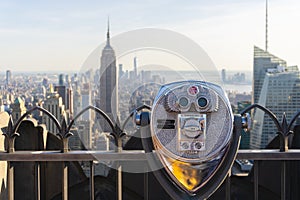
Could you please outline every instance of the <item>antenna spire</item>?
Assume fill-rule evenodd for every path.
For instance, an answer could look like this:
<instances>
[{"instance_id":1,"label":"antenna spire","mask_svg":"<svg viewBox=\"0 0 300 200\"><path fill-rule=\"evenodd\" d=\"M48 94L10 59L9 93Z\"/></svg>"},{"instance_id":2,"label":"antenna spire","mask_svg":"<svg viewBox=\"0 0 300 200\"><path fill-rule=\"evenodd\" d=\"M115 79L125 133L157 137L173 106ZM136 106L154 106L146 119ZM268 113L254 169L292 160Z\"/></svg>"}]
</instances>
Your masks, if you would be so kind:
<instances>
[{"instance_id":1,"label":"antenna spire","mask_svg":"<svg viewBox=\"0 0 300 200\"><path fill-rule=\"evenodd\" d=\"M107 45L110 45L110 26L109 17L108 15L107 26Z\"/></svg>"},{"instance_id":2,"label":"antenna spire","mask_svg":"<svg viewBox=\"0 0 300 200\"><path fill-rule=\"evenodd\" d=\"M268 49L268 0L266 0L266 17L265 32L265 50L267 53Z\"/></svg>"}]
</instances>

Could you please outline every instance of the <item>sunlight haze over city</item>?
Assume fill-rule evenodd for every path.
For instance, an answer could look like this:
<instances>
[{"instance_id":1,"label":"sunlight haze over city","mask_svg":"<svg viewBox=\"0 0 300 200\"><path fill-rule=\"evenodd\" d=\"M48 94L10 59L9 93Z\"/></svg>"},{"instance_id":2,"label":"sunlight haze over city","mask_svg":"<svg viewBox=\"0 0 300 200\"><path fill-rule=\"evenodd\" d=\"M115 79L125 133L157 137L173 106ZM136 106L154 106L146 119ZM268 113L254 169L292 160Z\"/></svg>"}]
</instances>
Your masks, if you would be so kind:
<instances>
[{"instance_id":1,"label":"sunlight haze over city","mask_svg":"<svg viewBox=\"0 0 300 200\"><path fill-rule=\"evenodd\" d=\"M203 48L213 61L218 69L238 70L251 71L253 66L253 45L265 48L265 0L248 1L230 0L222 1L218 0L208 1L91 1L34 1L30 0L26 1L17 0L9 1L2 0L0 4L0 65L2 70L9 69L15 71L79 71L83 63L92 51L105 41L108 15L109 16L111 37L127 31L144 28L156 28L172 30L186 36L194 41ZM269 0L268 51L288 61L288 65L299 65L300 31L299 25L300 13L300 2L296 0Z\"/></svg>"}]
</instances>

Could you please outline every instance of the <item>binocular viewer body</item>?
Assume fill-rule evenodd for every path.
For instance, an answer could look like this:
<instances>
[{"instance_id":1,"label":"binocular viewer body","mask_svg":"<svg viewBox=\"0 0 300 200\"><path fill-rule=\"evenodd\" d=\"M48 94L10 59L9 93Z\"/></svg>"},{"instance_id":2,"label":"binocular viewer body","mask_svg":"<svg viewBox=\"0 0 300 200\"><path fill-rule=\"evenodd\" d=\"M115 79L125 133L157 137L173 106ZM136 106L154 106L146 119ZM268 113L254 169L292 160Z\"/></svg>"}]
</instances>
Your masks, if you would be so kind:
<instances>
[{"instance_id":1,"label":"binocular viewer body","mask_svg":"<svg viewBox=\"0 0 300 200\"><path fill-rule=\"evenodd\" d=\"M172 193L177 195L170 195L176 198L184 198L199 199L208 197L220 185L227 175L234 161L239 144L239 134L235 132L241 130L241 118L238 120L240 128L234 128L235 121L228 98L223 90L220 86L210 83L202 81L184 81L167 84L162 86L155 99L152 107L150 121L150 133L151 139L143 140L143 145L146 152L155 151L159 161L164 167L160 170L154 172L155 176L163 185L169 194Z\"/></svg>"}]
</instances>

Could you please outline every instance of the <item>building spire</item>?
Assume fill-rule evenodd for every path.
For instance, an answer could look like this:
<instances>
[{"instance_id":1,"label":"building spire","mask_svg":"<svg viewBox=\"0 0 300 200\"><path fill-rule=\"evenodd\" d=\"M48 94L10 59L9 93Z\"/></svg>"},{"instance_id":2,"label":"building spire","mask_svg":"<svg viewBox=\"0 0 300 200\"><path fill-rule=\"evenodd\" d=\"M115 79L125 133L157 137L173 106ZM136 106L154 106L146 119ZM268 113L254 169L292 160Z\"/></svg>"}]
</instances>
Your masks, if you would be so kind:
<instances>
[{"instance_id":1,"label":"building spire","mask_svg":"<svg viewBox=\"0 0 300 200\"><path fill-rule=\"evenodd\" d=\"M268 0L266 0L266 17L265 32L265 50L267 53L268 49Z\"/></svg>"},{"instance_id":2,"label":"building spire","mask_svg":"<svg viewBox=\"0 0 300 200\"><path fill-rule=\"evenodd\" d=\"M107 26L107 45L110 45L110 28L109 17L108 15Z\"/></svg>"}]
</instances>

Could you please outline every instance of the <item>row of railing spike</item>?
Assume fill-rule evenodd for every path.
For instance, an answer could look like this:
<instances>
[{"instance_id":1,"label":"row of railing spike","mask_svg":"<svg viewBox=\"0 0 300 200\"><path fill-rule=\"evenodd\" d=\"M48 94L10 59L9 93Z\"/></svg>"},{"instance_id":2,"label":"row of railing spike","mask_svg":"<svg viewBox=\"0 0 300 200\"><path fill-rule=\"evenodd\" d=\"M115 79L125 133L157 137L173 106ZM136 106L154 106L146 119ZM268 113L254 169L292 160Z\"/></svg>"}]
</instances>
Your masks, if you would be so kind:
<instances>
[{"instance_id":1,"label":"row of railing spike","mask_svg":"<svg viewBox=\"0 0 300 200\"><path fill-rule=\"evenodd\" d=\"M3 134L4 135L8 145L7 150L8 153L14 153L15 149L14 145L16 137L20 135L17 131L22 121L29 115L33 112L37 110L41 111L42 113L47 115L55 124L58 130L57 136L59 137L62 142L63 146L62 152L68 152L69 149L68 142L69 137L74 135L70 131L75 122L81 115L89 110L93 110L97 113L100 114L109 125L111 129L110 136L112 136L117 147L122 147L122 138L127 134L123 131L126 125L132 117L134 113L143 109L151 110L151 107L147 105L143 105L139 107L129 115L121 127L118 123L114 123L112 119L103 111L95 106L89 105L80 112L67 124L67 120L65 115L60 123L54 115L44 108L37 106L29 110L18 119L16 123L13 122L12 115L10 117L8 125Z\"/></svg>"}]
</instances>

